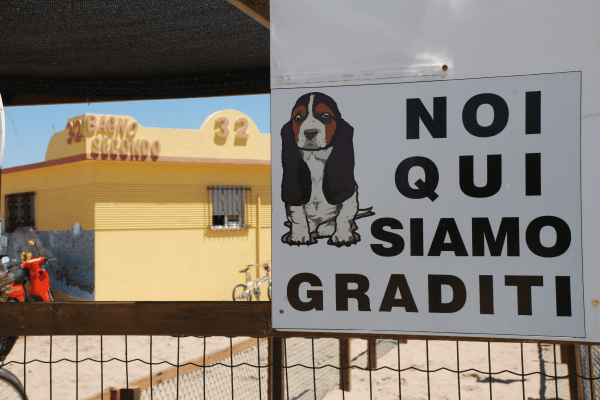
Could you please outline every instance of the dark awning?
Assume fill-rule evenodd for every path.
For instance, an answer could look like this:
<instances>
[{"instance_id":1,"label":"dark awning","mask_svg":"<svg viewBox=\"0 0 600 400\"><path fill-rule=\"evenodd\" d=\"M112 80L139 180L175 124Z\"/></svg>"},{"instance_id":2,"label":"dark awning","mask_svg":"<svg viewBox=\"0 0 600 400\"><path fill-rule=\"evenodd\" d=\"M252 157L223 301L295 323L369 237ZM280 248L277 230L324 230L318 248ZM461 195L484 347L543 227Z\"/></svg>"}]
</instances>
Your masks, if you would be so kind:
<instances>
[{"instance_id":1,"label":"dark awning","mask_svg":"<svg viewBox=\"0 0 600 400\"><path fill-rule=\"evenodd\" d=\"M269 0L244 0L158 1L154 0L88 1L55 0L43 2L16 0L2 0L0 6L0 93L6 106L95 101L203 97L261 93L269 92Z\"/></svg>"}]
</instances>

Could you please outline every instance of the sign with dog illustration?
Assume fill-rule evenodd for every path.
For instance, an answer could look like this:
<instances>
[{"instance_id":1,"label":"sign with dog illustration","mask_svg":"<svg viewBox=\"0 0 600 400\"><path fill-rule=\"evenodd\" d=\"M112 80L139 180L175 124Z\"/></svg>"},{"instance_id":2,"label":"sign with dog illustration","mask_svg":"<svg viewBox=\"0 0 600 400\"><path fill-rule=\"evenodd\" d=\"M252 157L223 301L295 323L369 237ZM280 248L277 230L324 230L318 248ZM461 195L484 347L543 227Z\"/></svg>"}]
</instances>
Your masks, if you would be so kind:
<instances>
[{"instance_id":1,"label":"sign with dog illustration","mask_svg":"<svg viewBox=\"0 0 600 400\"><path fill-rule=\"evenodd\" d=\"M584 338L585 334L582 268L580 155L581 149L580 118L581 72L560 73L405 83L275 89L272 93L272 253L276 270L273 277L273 324L275 329L301 331L381 332L432 335Z\"/></svg>"}]
</instances>

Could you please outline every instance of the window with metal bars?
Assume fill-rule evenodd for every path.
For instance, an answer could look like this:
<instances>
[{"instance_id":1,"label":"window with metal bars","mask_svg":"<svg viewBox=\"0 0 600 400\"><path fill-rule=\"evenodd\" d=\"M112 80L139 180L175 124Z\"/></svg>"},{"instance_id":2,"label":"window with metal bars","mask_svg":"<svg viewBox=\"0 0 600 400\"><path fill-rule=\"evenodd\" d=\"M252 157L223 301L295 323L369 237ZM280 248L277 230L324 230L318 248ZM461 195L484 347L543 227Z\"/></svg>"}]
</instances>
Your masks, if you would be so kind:
<instances>
[{"instance_id":1,"label":"window with metal bars","mask_svg":"<svg viewBox=\"0 0 600 400\"><path fill-rule=\"evenodd\" d=\"M35 227L35 193L22 193L18 194L13 194L5 196L6 210L5 217L6 215L6 232L11 233L16 229L20 227Z\"/></svg>"},{"instance_id":2,"label":"window with metal bars","mask_svg":"<svg viewBox=\"0 0 600 400\"><path fill-rule=\"evenodd\" d=\"M212 212L212 229L242 229L248 227L246 215L246 206L249 202L251 192L249 187L235 186L209 186L208 189Z\"/></svg>"}]
</instances>

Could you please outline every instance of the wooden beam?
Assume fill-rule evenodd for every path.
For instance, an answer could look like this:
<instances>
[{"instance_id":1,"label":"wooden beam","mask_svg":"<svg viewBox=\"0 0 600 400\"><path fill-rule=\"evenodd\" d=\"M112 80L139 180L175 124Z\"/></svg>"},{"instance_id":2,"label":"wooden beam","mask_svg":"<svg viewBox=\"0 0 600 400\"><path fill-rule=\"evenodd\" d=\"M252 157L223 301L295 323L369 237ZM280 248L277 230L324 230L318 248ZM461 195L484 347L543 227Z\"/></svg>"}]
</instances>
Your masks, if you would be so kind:
<instances>
[{"instance_id":1,"label":"wooden beam","mask_svg":"<svg viewBox=\"0 0 600 400\"><path fill-rule=\"evenodd\" d=\"M268 29L270 29L270 0L228 0L230 3Z\"/></svg>"},{"instance_id":2,"label":"wooden beam","mask_svg":"<svg viewBox=\"0 0 600 400\"><path fill-rule=\"evenodd\" d=\"M562 340L497 338L454 336L447 336L381 333L335 332L273 330L271 323L271 302L93 302L13 303L0 303L0 336L82 335L155 335L178 336L242 336L258 338L269 337L333 338L388 339L399 340L414 339L418 340L483 341L522 343L531 343L600 344Z\"/></svg>"},{"instance_id":3,"label":"wooden beam","mask_svg":"<svg viewBox=\"0 0 600 400\"><path fill-rule=\"evenodd\" d=\"M42 105L69 104L78 104L90 102L90 99L86 98L70 96L57 96L25 93L3 92L7 100L6 103L7 106L19 106ZM92 102L96 103L114 101L106 98L95 98Z\"/></svg>"},{"instance_id":4,"label":"wooden beam","mask_svg":"<svg viewBox=\"0 0 600 400\"><path fill-rule=\"evenodd\" d=\"M21 335L162 335L181 336L185 335L204 336L235 336L268 337L270 331L271 307L269 302L249 302L245 303L221 302L96 302L49 303L0 303L0 336Z\"/></svg>"},{"instance_id":5,"label":"wooden beam","mask_svg":"<svg viewBox=\"0 0 600 400\"><path fill-rule=\"evenodd\" d=\"M163 93L159 90L151 96L149 95L142 95L134 98L92 97L88 98L72 96L49 95L9 92L2 92L5 97L4 105L8 107L15 106L48 105L98 103L125 101L154 100L165 99L176 99L206 97L221 97L243 95L268 94L270 89L266 88L259 90L251 90L241 93L226 94L212 93L199 93L181 94Z\"/></svg>"},{"instance_id":6,"label":"wooden beam","mask_svg":"<svg viewBox=\"0 0 600 400\"><path fill-rule=\"evenodd\" d=\"M18 78L0 77L0 89L5 107L34 105L84 103L161 99L181 99L185 98L234 96L270 93L270 70L268 65L239 71L222 71L192 75L184 75L175 77L165 76L160 77L123 80L114 79L78 80L72 80L64 78Z\"/></svg>"}]
</instances>

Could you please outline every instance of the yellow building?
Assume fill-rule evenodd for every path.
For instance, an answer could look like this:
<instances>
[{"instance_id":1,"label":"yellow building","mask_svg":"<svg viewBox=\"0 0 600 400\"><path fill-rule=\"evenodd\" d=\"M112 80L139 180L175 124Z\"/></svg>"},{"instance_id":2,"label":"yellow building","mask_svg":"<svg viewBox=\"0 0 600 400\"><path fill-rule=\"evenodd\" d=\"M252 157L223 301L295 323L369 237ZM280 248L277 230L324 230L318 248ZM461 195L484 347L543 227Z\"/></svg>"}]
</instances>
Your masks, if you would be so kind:
<instances>
[{"instance_id":1,"label":"yellow building","mask_svg":"<svg viewBox=\"0 0 600 400\"><path fill-rule=\"evenodd\" d=\"M44 162L2 170L2 210L10 243L10 232L19 226L34 226L42 242L58 259L58 267L48 267L56 299L77 299L107 301L153 301L231 300L234 285L246 282L246 277L238 271L249 264L269 261L271 252L270 135L261 133L249 117L238 111L226 110L210 115L198 130L145 128L129 116L86 114L69 119L64 130L54 134L49 144ZM252 278L264 275L264 269L252 268Z\"/></svg>"}]
</instances>

